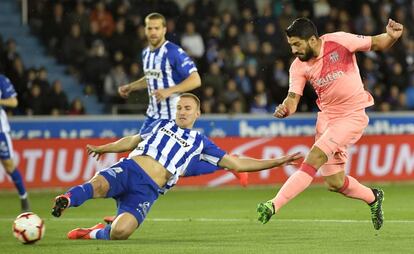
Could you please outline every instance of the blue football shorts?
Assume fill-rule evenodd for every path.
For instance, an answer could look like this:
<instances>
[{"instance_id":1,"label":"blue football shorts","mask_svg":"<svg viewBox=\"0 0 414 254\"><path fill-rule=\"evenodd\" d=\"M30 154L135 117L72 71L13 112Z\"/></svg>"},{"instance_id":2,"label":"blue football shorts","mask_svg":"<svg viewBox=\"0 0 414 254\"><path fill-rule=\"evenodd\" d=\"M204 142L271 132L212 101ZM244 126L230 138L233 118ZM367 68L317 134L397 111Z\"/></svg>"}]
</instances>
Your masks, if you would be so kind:
<instances>
[{"instance_id":1,"label":"blue football shorts","mask_svg":"<svg viewBox=\"0 0 414 254\"><path fill-rule=\"evenodd\" d=\"M133 214L138 221L139 224L142 224L146 217L150 209L159 196L159 187L133 159L123 159L122 160L108 168L102 170L98 173L103 176L109 182L110 188L106 196L116 199L117 203L117 216L125 212Z\"/></svg>"}]
</instances>

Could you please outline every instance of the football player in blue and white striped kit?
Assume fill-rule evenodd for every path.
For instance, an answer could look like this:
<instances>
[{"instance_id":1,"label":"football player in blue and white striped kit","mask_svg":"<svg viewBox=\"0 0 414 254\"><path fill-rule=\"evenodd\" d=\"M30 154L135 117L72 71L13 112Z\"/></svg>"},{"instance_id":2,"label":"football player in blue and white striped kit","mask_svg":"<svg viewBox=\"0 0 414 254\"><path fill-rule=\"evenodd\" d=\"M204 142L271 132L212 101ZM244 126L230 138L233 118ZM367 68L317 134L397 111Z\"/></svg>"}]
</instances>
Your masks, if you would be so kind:
<instances>
[{"instance_id":1,"label":"football player in blue and white striped kit","mask_svg":"<svg viewBox=\"0 0 414 254\"><path fill-rule=\"evenodd\" d=\"M66 208L79 206L89 199L96 198L115 198L117 202L117 217L112 224L105 225L100 223L90 228L77 228L68 233L68 239L86 239L125 240L142 224L150 209L158 197L176 184L180 176L184 175L187 168L201 159L205 162L225 168L232 168L238 171L252 172L290 164L302 156L297 153L276 159L262 160L250 158L241 158L228 155L205 136L192 129L194 123L200 115L200 101L196 96L190 93L185 93L180 96L177 106L176 121L161 119L156 121L137 135L125 137L117 141L99 146L87 145L88 153L99 158L104 153L119 153L127 151L132 151L127 158L122 159L117 163L97 173L89 182L72 188L64 194L57 197L51 213L58 218Z\"/></svg>"},{"instance_id":2,"label":"football player in blue and white striped kit","mask_svg":"<svg viewBox=\"0 0 414 254\"><path fill-rule=\"evenodd\" d=\"M128 97L131 92L147 88L149 99L149 104L146 113L146 119L141 127L140 132L146 129L156 120L161 119L174 120L176 111L176 106L180 93L193 90L201 86L201 80L195 64L185 51L177 45L165 39L166 29L166 19L161 13L151 13L145 17L145 32L148 42L148 46L142 51L142 58L144 77L131 83L118 87L119 94L124 98ZM211 167L201 164L195 165L186 172L186 176L193 176L213 173L220 168ZM241 185L246 187L248 179L248 174L239 174L234 171L230 171L238 178ZM110 222L112 217L106 217Z\"/></svg>"},{"instance_id":3,"label":"football player in blue and white striped kit","mask_svg":"<svg viewBox=\"0 0 414 254\"><path fill-rule=\"evenodd\" d=\"M185 51L177 45L165 39L166 31L166 19L161 13L151 13L145 17L145 34L149 45L142 52L142 61L144 77L133 82L119 87L118 91L121 96L125 98L133 91L140 90L147 88L149 98L149 102L146 114L146 119L141 128L141 131L147 128L153 122L159 119L175 120L176 106L180 93L193 90L201 86L201 79L195 64Z\"/></svg>"},{"instance_id":4,"label":"football player in blue and white striped kit","mask_svg":"<svg viewBox=\"0 0 414 254\"><path fill-rule=\"evenodd\" d=\"M4 169L11 178L18 192L21 202L21 208L22 212L30 211L30 208L28 199L26 189L24 185L24 181L19 171L16 167L13 159L14 155L13 146L12 141L10 135L10 127L6 113L3 107L7 107L14 108L18 106L17 94L13 85L7 77L3 75L0 75L0 159Z\"/></svg>"}]
</instances>

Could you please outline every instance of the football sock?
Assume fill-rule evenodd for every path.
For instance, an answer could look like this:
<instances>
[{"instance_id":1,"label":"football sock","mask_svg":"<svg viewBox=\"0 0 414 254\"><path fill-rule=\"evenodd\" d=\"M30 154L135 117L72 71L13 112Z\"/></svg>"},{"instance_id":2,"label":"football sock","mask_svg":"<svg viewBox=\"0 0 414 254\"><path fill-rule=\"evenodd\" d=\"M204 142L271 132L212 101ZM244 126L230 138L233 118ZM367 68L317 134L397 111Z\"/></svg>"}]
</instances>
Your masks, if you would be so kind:
<instances>
[{"instance_id":1,"label":"football sock","mask_svg":"<svg viewBox=\"0 0 414 254\"><path fill-rule=\"evenodd\" d=\"M18 169L17 168L10 174L9 174L12 179L15 186L19 194L20 198L24 199L25 198L27 197L26 190L23 181L22 177Z\"/></svg>"},{"instance_id":2,"label":"football sock","mask_svg":"<svg viewBox=\"0 0 414 254\"><path fill-rule=\"evenodd\" d=\"M306 189L312 182L317 171L315 168L308 164L302 163L300 169L293 173L284 184L275 197L272 201L276 212L288 202L298 195L300 193Z\"/></svg>"},{"instance_id":3,"label":"football sock","mask_svg":"<svg viewBox=\"0 0 414 254\"><path fill-rule=\"evenodd\" d=\"M79 206L85 202L87 200L92 199L93 195L93 188L91 184L89 183L84 183L86 184L79 185L72 188L68 190L65 194L65 195L69 196L70 200L70 207L75 207Z\"/></svg>"},{"instance_id":4,"label":"football sock","mask_svg":"<svg viewBox=\"0 0 414 254\"><path fill-rule=\"evenodd\" d=\"M106 240L110 240L110 237L111 225L109 224L104 227L106 228L100 229L96 229L90 232L90 235L91 239L97 239Z\"/></svg>"},{"instance_id":5,"label":"football sock","mask_svg":"<svg viewBox=\"0 0 414 254\"><path fill-rule=\"evenodd\" d=\"M343 187L339 190L337 191L343 194L344 196L365 201L368 205L369 204L375 201L375 196L372 190L369 188L361 184L354 178L350 176L346 176L345 179Z\"/></svg>"}]
</instances>

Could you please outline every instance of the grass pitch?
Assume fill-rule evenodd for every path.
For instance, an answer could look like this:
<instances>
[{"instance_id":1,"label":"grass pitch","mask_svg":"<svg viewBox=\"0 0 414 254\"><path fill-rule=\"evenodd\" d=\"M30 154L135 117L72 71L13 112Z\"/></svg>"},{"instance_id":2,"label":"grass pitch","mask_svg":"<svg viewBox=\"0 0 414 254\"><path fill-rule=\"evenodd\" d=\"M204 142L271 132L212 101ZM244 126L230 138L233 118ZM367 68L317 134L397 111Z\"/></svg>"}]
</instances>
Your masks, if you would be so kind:
<instances>
[{"instance_id":1,"label":"grass pitch","mask_svg":"<svg viewBox=\"0 0 414 254\"><path fill-rule=\"evenodd\" d=\"M116 203L112 200L89 200L81 207L68 209L58 220L50 215L52 200L59 192L31 192L30 196L33 210L45 220L46 228L45 238L34 245L22 245L13 236L11 230L13 220L19 214L19 202L15 193L0 191L0 253L39 253L44 254L55 253L118 253L285 253L413 253L414 217L413 184L383 185L385 193L384 209L385 213L385 222L381 231L375 231L370 221L369 207L360 201L345 198L338 194L328 192L321 186L311 187L286 206L264 226L257 221L256 208L257 203L271 198L277 191L276 187L237 189L220 188L214 189L176 189L169 192L155 203L144 224L126 241L71 241L66 239L66 233L76 227L89 227L102 220L102 216L114 214Z\"/></svg>"}]
</instances>

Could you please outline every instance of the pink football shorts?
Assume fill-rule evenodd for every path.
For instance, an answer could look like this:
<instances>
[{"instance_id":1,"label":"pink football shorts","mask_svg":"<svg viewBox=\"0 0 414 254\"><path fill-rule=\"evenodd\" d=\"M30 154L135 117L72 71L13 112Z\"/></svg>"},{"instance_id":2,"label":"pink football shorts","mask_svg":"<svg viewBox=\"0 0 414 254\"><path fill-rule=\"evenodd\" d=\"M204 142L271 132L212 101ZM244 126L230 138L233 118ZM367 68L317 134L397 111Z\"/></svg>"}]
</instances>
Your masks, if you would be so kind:
<instances>
[{"instance_id":1,"label":"pink football shorts","mask_svg":"<svg viewBox=\"0 0 414 254\"><path fill-rule=\"evenodd\" d=\"M348 155L347 152L347 148L358 141L361 137L365 128L368 126L369 119L364 109L360 110L349 114L345 116L336 116L328 115L319 111L317 119L315 141L314 145L321 149L328 157L328 161L321 167L321 174L324 176L332 175L344 170Z\"/></svg>"}]
</instances>

